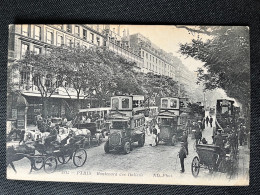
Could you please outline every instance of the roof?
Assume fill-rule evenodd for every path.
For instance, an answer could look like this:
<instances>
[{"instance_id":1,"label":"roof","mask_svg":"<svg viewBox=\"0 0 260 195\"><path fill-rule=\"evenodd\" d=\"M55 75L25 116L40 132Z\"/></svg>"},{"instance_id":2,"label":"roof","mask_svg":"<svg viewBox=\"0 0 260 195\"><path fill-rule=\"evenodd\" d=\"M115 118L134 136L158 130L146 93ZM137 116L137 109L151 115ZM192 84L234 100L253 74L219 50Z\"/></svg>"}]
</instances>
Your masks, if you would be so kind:
<instances>
[{"instance_id":1,"label":"roof","mask_svg":"<svg viewBox=\"0 0 260 195\"><path fill-rule=\"evenodd\" d=\"M122 95L113 96L112 98L121 97L132 97L134 101L135 100L144 100L144 96L142 95L126 95L122 94Z\"/></svg>"},{"instance_id":2,"label":"roof","mask_svg":"<svg viewBox=\"0 0 260 195\"><path fill-rule=\"evenodd\" d=\"M158 116L160 116L158 117L163 116L173 117L178 116L174 113L169 111L165 111L160 113L159 114Z\"/></svg>"},{"instance_id":3,"label":"roof","mask_svg":"<svg viewBox=\"0 0 260 195\"><path fill-rule=\"evenodd\" d=\"M103 107L99 108L91 108L83 109L79 109L79 113L84 112L97 111L111 110L111 108L109 107Z\"/></svg>"}]
</instances>

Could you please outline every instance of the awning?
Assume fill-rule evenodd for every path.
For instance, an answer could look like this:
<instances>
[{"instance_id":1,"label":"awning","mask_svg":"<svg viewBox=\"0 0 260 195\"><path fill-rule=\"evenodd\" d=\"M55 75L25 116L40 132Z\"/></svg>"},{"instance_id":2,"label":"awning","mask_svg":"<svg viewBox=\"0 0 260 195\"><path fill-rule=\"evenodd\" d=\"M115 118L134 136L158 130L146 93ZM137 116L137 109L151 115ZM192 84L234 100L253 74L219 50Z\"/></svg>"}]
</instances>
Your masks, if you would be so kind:
<instances>
[{"instance_id":1,"label":"awning","mask_svg":"<svg viewBox=\"0 0 260 195\"><path fill-rule=\"evenodd\" d=\"M70 96L66 95L62 95L54 94L49 98L55 98L70 99L77 99L77 96L73 95ZM26 96L33 97L41 97L41 94L39 93L23 92L22 94ZM79 99L90 99L88 98L84 98L84 96L80 96Z\"/></svg>"}]
</instances>

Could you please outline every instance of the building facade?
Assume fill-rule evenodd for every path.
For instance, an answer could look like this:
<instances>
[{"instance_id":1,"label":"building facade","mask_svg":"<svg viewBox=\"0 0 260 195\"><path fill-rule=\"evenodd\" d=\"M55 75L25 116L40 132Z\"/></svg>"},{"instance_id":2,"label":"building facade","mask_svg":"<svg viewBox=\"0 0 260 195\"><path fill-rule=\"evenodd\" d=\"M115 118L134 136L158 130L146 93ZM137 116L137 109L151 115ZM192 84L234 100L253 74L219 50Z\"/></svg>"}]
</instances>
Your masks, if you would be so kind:
<instances>
[{"instance_id":1,"label":"building facade","mask_svg":"<svg viewBox=\"0 0 260 195\"><path fill-rule=\"evenodd\" d=\"M13 63L14 61L22 59L28 51L37 54L46 54L54 47L58 47L64 45L71 47L76 47L78 46L88 48L94 46L103 46L105 45L102 25L74 25L70 24L54 25L37 25L35 24L29 25L23 24L25 25L9 25L9 37L8 60L9 64ZM14 72L10 75L17 74L17 77L13 77L12 81L18 84L23 96L26 100L28 105L27 112L27 120L29 124L33 122L35 115L40 112L42 108L41 99L41 95L36 86L33 80L30 72ZM59 86L49 100L49 115L58 117L65 116L68 111L68 104L75 104L78 95L74 89L70 88L67 91L63 88ZM14 97L9 97L9 106L8 118L16 118L11 112L15 113L15 101L11 101ZM81 101L82 107L86 107L86 103L83 92L79 98ZM69 91L70 96L67 95Z\"/></svg>"},{"instance_id":2,"label":"building facade","mask_svg":"<svg viewBox=\"0 0 260 195\"><path fill-rule=\"evenodd\" d=\"M185 88L189 88L190 78L189 72L184 66L178 58L174 57L172 53L168 53L163 50L154 44L147 38L139 33L131 35L129 35L129 30L125 29L121 35L120 25L115 26L105 25L68 24L47 25L37 24L24 24L20 25L9 25L9 39L8 58L9 64L24 57L27 51L37 54L48 54L52 48L61 46L89 48L93 46L101 46L106 47L111 51L131 62L135 62L134 70L146 73L151 72L158 74L168 76L182 84ZM40 98L41 96L32 79L30 72L18 72L18 77L14 78L14 81L20 84L27 83L27 85L19 85L23 96L28 102L28 121L31 123L35 114L41 110ZM77 98L76 92L73 88L66 90L60 86L55 92L50 99L50 115L60 117L66 114L67 105L75 102ZM82 93L79 98L82 100L82 107L87 107L84 104L85 99ZM68 97L68 92L69 91L70 97ZM10 111L9 115L12 119Z\"/></svg>"},{"instance_id":3,"label":"building facade","mask_svg":"<svg viewBox=\"0 0 260 195\"><path fill-rule=\"evenodd\" d=\"M151 42L150 40L139 33L131 35L130 36L129 41L131 47L135 53L139 54L143 60L143 66L141 67L141 71L145 73L150 72L157 74L168 76L174 79L175 80L176 63L175 65L174 62L174 58L172 54L166 52Z\"/></svg>"}]
</instances>

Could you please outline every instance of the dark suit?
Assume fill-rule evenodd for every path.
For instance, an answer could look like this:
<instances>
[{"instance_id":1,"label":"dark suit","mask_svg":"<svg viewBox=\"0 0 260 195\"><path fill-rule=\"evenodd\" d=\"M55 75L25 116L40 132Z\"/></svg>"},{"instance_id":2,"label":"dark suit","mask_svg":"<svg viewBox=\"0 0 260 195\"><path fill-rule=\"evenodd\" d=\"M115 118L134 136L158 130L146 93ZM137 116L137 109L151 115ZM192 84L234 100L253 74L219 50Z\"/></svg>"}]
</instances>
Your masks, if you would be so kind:
<instances>
[{"instance_id":1,"label":"dark suit","mask_svg":"<svg viewBox=\"0 0 260 195\"><path fill-rule=\"evenodd\" d=\"M184 172L185 171L184 164L184 159L186 158L187 152L184 146L182 146L179 152L179 156L181 165L181 171Z\"/></svg>"},{"instance_id":2,"label":"dark suit","mask_svg":"<svg viewBox=\"0 0 260 195\"><path fill-rule=\"evenodd\" d=\"M211 127L212 127L213 119L214 118L210 117L209 122Z\"/></svg>"},{"instance_id":3,"label":"dark suit","mask_svg":"<svg viewBox=\"0 0 260 195\"><path fill-rule=\"evenodd\" d=\"M184 142L184 146L187 152L187 156L188 154L188 136L186 134L182 136L182 142Z\"/></svg>"}]
</instances>

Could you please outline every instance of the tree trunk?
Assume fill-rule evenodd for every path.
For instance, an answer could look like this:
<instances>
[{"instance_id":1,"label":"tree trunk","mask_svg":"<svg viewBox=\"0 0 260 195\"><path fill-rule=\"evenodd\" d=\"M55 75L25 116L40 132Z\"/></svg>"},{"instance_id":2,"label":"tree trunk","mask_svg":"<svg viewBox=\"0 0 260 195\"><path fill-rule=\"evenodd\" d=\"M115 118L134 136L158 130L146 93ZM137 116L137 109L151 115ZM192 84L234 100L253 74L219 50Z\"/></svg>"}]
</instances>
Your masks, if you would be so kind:
<instances>
[{"instance_id":1,"label":"tree trunk","mask_svg":"<svg viewBox=\"0 0 260 195\"><path fill-rule=\"evenodd\" d=\"M76 107L76 113L78 113L80 108L81 108L80 101L80 92L77 92L77 96Z\"/></svg>"},{"instance_id":2,"label":"tree trunk","mask_svg":"<svg viewBox=\"0 0 260 195\"><path fill-rule=\"evenodd\" d=\"M44 100L42 101L43 103L43 113L42 111L43 118L47 118L48 112L48 101L46 97L42 99Z\"/></svg>"}]
</instances>

